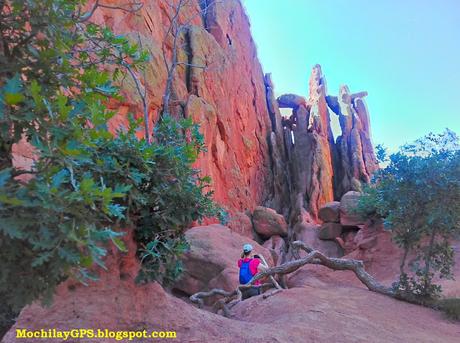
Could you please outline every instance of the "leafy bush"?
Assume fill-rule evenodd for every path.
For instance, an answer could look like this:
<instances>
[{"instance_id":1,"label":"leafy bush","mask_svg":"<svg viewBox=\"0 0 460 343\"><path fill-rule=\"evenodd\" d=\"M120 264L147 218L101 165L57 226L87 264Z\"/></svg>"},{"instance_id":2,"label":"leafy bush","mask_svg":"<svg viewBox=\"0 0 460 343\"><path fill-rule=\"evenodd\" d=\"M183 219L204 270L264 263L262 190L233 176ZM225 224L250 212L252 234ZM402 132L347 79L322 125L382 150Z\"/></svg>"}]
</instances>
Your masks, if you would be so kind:
<instances>
[{"instance_id":1,"label":"leafy bush","mask_svg":"<svg viewBox=\"0 0 460 343\"><path fill-rule=\"evenodd\" d=\"M453 320L460 321L460 298L444 298L446 299L441 299L436 302L435 307L436 308L444 313L448 318Z\"/></svg>"},{"instance_id":2,"label":"leafy bush","mask_svg":"<svg viewBox=\"0 0 460 343\"><path fill-rule=\"evenodd\" d=\"M444 134L438 135L431 134L410 145L406 145L398 152L389 156L387 167L377 172L371 185L364 188L364 196L359 200L358 210L362 215L384 218L385 227L393 233L393 239L404 251L400 266L400 280L394 286L404 297L429 298L439 295L442 288L433 281L436 277L452 278L453 252L449 240L459 235L460 229L460 159L459 138L451 131L447 130ZM415 252L415 259L407 261L410 252ZM412 270L406 271L407 265Z\"/></svg>"},{"instance_id":3,"label":"leafy bush","mask_svg":"<svg viewBox=\"0 0 460 343\"><path fill-rule=\"evenodd\" d=\"M119 90L113 81L130 71L141 70L144 62L148 61L148 54L106 28L86 22L92 13L80 10L85 0L14 0L0 4L0 33L3 43L0 55L2 66L0 73L0 293L3 324L11 323L11 317L25 305L36 299L50 300L57 284L71 275L84 282L96 279L95 265L105 268L103 260L108 243L113 243L121 250L126 250L120 237L125 233L120 228L134 227L139 247L138 255L144 264L139 281L159 280L167 283L181 272L177 257L186 248L182 232L192 221L219 214L220 210L211 200L212 192L206 191L210 179L201 177L191 165L204 147L198 127L189 120L177 121L165 114L156 129L154 142L135 137L142 120L130 120L130 126L115 136L108 131L107 122L115 114L106 107L108 99L120 99ZM32 170L18 170L13 166L11 147L22 139L34 147L37 157ZM28 182L21 181L22 174L30 177Z\"/></svg>"}]
</instances>

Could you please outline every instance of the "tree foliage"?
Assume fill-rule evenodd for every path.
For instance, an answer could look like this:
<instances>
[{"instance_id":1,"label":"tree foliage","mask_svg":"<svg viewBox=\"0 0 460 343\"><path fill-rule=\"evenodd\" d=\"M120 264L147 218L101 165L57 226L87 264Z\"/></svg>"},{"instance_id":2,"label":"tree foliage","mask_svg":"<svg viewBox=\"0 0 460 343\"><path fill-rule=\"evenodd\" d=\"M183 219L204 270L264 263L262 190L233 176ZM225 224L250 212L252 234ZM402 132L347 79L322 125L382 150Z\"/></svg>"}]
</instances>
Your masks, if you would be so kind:
<instances>
[{"instance_id":1,"label":"tree foliage","mask_svg":"<svg viewBox=\"0 0 460 343\"><path fill-rule=\"evenodd\" d=\"M2 314L7 318L35 299L50 299L58 283L71 275L84 282L95 279L95 265L105 269L103 258L110 241L121 250L126 249L121 238L125 232L119 228L133 227L139 248L138 254L144 265L138 279L145 281L156 279L166 282L176 277L181 269L177 257L186 247L182 231L193 221L220 214L220 210L212 201L208 178L201 178L191 166L205 146L198 127L189 120L178 121L165 115L155 129L154 142L150 142L150 133L145 131L146 139L138 139L136 134L144 118L130 121L130 125L114 135L109 132L107 123L115 114L106 107L109 99L122 99L116 81L125 75L141 69L150 56L139 47L107 28L87 22L97 7L83 11L86 0L13 0L0 2L0 65L0 186L0 297L2 301ZM33 147L37 158L31 171L14 168L12 147L21 141ZM29 178L27 183L21 178L25 175Z\"/></svg>"},{"instance_id":2,"label":"tree foliage","mask_svg":"<svg viewBox=\"0 0 460 343\"><path fill-rule=\"evenodd\" d=\"M366 188L359 204L359 212L365 215L384 218L385 225L393 234L393 239L404 251L400 266L400 280L395 286L400 292L417 297L432 297L441 293L441 287L435 283L435 277L452 278L453 250L450 244L451 239L459 236L460 232L460 150L458 135L447 129L442 135L430 134L414 143L403 146L399 152L392 154L386 160L387 166L377 172L371 185ZM383 150L379 149L381 157L385 158ZM413 252L415 258L408 260Z\"/></svg>"}]
</instances>

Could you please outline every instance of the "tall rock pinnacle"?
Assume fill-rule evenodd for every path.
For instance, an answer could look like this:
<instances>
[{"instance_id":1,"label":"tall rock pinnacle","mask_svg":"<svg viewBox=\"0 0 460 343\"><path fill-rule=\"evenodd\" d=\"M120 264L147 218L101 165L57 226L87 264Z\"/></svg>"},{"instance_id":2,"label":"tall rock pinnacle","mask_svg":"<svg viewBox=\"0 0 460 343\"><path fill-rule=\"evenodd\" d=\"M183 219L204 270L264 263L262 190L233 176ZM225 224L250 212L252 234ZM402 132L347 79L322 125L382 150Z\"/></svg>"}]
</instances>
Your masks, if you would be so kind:
<instances>
[{"instance_id":1,"label":"tall rock pinnacle","mask_svg":"<svg viewBox=\"0 0 460 343\"><path fill-rule=\"evenodd\" d=\"M339 97L327 96L327 89L320 65L314 65L309 82L309 95L307 99L299 95L291 94L280 95L277 100L278 106L274 102L273 82L268 74L265 79L268 106L272 124L272 134L270 142L274 183L272 202L268 204L281 213L289 213L291 222L317 220L318 209L326 203L338 199L348 190L360 190L361 183L369 183L371 174L378 168L370 137L369 115L363 97L367 95L366 91L352 95L346 86L341 87ZM342 133L335 143L331 128L329 108L339 117ZM292 108L292 115L288 118L282 118L278 107ZM289 211L283 200L289 199Z\"/></svg>"},{"instance_id":2,"label":"tall rock pinnacle","mask_svg":"<svg viewBox=\"0 0 460 343\"><path fill-rule=\"evenodd\" d=\"M358 191L361 190L361 183L369 183L372 173L378 169L378 163L376 159L371 141L369 117L368 110L363 98L367 96L367 92L363 92L351 94L347 85L341 85L338 97L328 96L326 99L331 109L338 115L342 133L337 139L336 146L337 151L335 163L336 176L335 179L335 192L337 199L350 190Z\"/></svg>"}]
</instances>

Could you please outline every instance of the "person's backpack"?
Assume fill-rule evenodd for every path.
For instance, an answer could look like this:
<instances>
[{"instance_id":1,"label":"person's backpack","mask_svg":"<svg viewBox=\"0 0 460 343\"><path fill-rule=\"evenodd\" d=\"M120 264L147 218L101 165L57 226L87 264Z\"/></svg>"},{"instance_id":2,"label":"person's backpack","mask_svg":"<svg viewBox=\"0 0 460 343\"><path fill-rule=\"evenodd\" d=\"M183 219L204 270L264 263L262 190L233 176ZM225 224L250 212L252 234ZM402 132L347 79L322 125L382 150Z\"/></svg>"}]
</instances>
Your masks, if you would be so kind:
<instances>
[{"instance_id":1,"label":"person's backpack","mask_svg":"<svg viewBox=\"0 0 460 343\"><path fill-rule=\"evenodd\" d=\"M252 259L251 259L247 261L242 261L239 274L239 280L240 284L246 284L251 280L253 276L251 273L249 266Z\"/></svg>"}]
</instances>

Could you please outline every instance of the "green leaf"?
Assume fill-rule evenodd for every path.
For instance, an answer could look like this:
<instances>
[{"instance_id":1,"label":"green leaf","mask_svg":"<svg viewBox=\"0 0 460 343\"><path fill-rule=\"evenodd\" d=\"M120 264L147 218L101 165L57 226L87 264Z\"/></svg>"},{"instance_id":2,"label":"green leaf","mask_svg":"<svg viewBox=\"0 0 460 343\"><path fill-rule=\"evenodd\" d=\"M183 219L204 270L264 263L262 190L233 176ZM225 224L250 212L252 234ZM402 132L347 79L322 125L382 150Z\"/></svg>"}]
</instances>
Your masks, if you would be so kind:
<instances>
[{"instance_id":1,"label":"green leaf","mask_svg":"<svg viewBox=\"0 0 460 343\"><path fill-rule=\"evenodd\" d=\"M11 179L11 173L12 169L11 168L7 168L0 171L0 187L4 187L7 182Z\"/></svg>"},{"instance_id":2,"label":"green leaf","mask_svg":"<svg viewBox=\"0 0 460 343\"><path fill-rule=\"evenodd\" d=\"M52 177L52 187L54 188L58 188L64 181L69 174L70 174L68 170L66 169L62 169Z\"/></svg>"},{"instance_id":3,"label":"green leaf","mask_svg":"<svg viewBox=\"0 0 460 343\"><path fill-rule=\"evenodd\" d=\"M23 204L23 201L19 199L16 197L9 197L5 194L0 194L0 203L2 203L14 206L19 206Z\"/></svg>"},{"instance_id":4,"label":"green leaf","mask_svg":"<svg viewBox=\"0 0 460 343\"><path fill-rule=\"evenodd\" d=\"M33 260L31 264L32 267L37 267L42 265L50 260L50 259L53 255L53 253L49 251L37 255L39 256Z\"/></svg>"},{"instance_id":5,"label":"green leaf","mask_svg":"<svg viewBox=\"0 0 460 343\"><path fill-rule=\"evenodd\" d=\"M95 184L94 180L91 178L84 178L80 184L80 190L85 193L89 193L92 189Z\"/></svg>"},{"instance_id":6,"label":"green leaf","mask_svg":"<svg viewBox=\"0 0 460 343\"><path fill-rule=\"evenodd\" d=\"M20 93L22 88L22 83L20 77L20 76L17 72L14 77L8 80L3 88L5 93L9 93L13 94Z\"/></svg>"},{"instance_id":7,"label":"green leaf","mask_svg":"<svg viewBox=\"0 0 460 343\"><path fill-rule=\"evenodd\" d=\"M56 100L57 102L59 112L59 116L61 120L65 120L67 119L69 114L72 109L72 107L67 105L68 99L66 96L62 95L58 95Z\"/></svg>"},{"instance_id":8,"label":"green leaf","mask_svg":"<svg viewBox=\"0 0 460 343\"><path fill-rule=\"evenodd\" d=\"M34 100L35 105L37 109L41 109L44 107L43 104L43 98L40 93L41 93L41 87L36 80L32 80L29 89Z\"/></svg>"},{"instance_id":9,"label":"green leaf","mask_svg":"<svg viewBox=\"0 0 460 343\"><path fill-rule=\"evenodd\" d=\"M81 256L80 259L80 265L87 268L91 267L93 263L93 258L89 255L85 256Z\"/></svg>"},{"instance_id":10,"label":"green leaf","mask_svg":"<svg viewBox=\"0 0 460 343\"><path fill-rule=\"evenodd\" d=\"M111 215L117 218L124 219L125 217L123 213L124 213L125 207L122 206L118 204L110 204L108 207L110 215Z\"/></svg>"},{"instance_id":11,"label":"green leaf","mask_svg":"<svg viewBox=\"0 0 460 343\"><path fill-rule=\"evenodd\" d=\"M16 105L22 102L25 98L23 94L17 93L5 93L4 98L5 103L8 105Z\"/></svg>"},{"instance_id":12,"label":"green leaf","mask_svg":"<svg viewBox=\"0 0 460 343\"><path fill-rule=\"evenodd\" d=\"M120 238L116 238L112 237L112 241L117 248L121 251L123 252L127 252L128 251L125 244Z\"/></svg>"}]
</instances>

